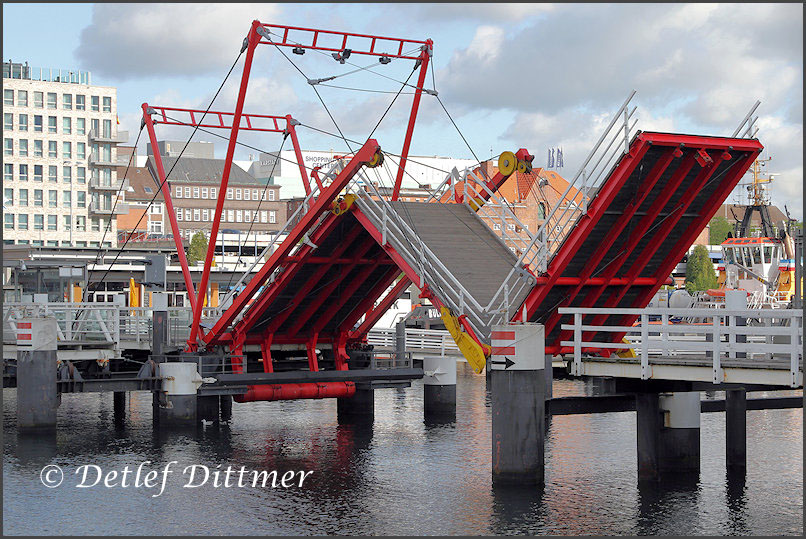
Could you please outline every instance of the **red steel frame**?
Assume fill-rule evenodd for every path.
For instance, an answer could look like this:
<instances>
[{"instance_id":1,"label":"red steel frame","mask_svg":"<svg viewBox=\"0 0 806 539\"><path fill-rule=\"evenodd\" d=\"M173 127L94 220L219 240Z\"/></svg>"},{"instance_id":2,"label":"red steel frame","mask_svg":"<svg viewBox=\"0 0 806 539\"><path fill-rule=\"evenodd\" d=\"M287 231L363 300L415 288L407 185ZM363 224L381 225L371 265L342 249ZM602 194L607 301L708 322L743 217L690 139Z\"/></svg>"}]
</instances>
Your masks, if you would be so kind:
<instances>
[{"instance_id":1,"label":"red steel frame","mask_svg":"<svg viewBox=\"0 0 806 539\"><path fill-rule=\"evenodd\" d=\"M231 130L212 228L199 288L200 294L206 291L220 221L219 217L222 212L239 130L241 129L244 103L255 50L259 44L337 52L341 54L345 52L350 37L360 45L370 40L369 48L359 46L349 50L356 54L415 60L421 61L420 83L415 92L415 98L410 115L409 126L404 144L398 176L402 178L403 168L413 130L413 124L417 111L426 69L432 50L433 44L432 40L418 41L288 26L267 24L254 20L244 43L246 55L235 110L232 116ZM187 342L189 351L197 350L202 301L199 300L193 310L193 318L190 335ZM333 35L341 38L341 49L317 44L321 36L326 36L331 40ZM397 53L391 53L375 50L379 43L393 43L397 45ZM311 40L308 45L289 40L289 33L302 36L311 35ZM417 46L421 49L419 55L415 57L404 55L404 47L408 44ZM271 40L272 30L281 31L282 37L279 41ZM223 333L217 323L216 337ZM307 229L298 223L295 229ZM368 141L361 150L366 149ZM353 174L358 170L354 166ZM377 147L377 143L373 140L373 144ZM351 162L355 162L358 155Z\"/></svg>"},{"instance_id":2,"label":"red steel frame","mask_svg":"<svg viewBox=\"0 0 806 539\"><path fill-rule=\"evenodd\" d=\"M155 124L226 129L232 129L225 120L234 117L234 113L193 109L153 106L143 102L143 122L147 129L152 148L157 148L157 138L155 130ZM246 125L240 128L249 131L254 131L278 133L288 133L291 137L306 194L310 194L310 183L303 162L295 127L298 123L291 115L277 116L250 114L243 114L242 118ZM164 197L167 211L191 307L195 313L196 297L173 205L170 184L166 179L166 174L161 154L156 150L153 154L161 189ZM184 121L168 116L171 112L189 116L189 121ZM218 122L203 123L207 117L216 118ZM268 123L268 126L261 127L260 121ZM200 302L203 307L204 300L202 293ZM219 213L214 217L214 222L218 221ZM151 117L157 114L157 120Z\"/></svg>"},{"instance_id":3,"label":"red steel frame","mask_svg":"<svg viewBox=\"0 0 806 539\"><path fill-rule=\"evenodd\" d=\"M612 291L603 307L615 308L631 287L638 286L645 288L630 307L643 307L665 281L670 272L763 148L757 140L683 135L644 132L638 135L626 156L605 183L591 204L587 213L574 229L551 262L547 275L539 277L537 285L524 302L529 320L554 285L574 286L559 306L569 306L586 286L589 290L578 306L591 308L610 286ZM592 254L582 273L575 277L561 277L562 273L651 145L668 148L650 171L632 200ZM720 185L701 209L699 215L670 249L660 268L652 276L640 276L642 269L663 245L665 240L696 198L697 194L713 176L722 160L739 159L720 181ZM625 242L625 247L600 276L592 277L592 273L621 235L665 170L678 158L679 163L664 187L639 221L631 230ZM701 169L674 209L653 234L650 240L633 263L620 277L616 276L647 231L695 165L699 165ZM547 336L560 321L561 316L555 309L545 323ZM546 352L561 353L571 350L557 345L549 345ZM608 315L595 315L591 325L601 325ZM636 316L624 316L621 325L630 325ZM715 159L704 153L709 150L722 152ZM557 341L568 340L570 333L564 330ZM624 335L614 335L614 339L620 340Z\"/></svg>"}]
</instances>

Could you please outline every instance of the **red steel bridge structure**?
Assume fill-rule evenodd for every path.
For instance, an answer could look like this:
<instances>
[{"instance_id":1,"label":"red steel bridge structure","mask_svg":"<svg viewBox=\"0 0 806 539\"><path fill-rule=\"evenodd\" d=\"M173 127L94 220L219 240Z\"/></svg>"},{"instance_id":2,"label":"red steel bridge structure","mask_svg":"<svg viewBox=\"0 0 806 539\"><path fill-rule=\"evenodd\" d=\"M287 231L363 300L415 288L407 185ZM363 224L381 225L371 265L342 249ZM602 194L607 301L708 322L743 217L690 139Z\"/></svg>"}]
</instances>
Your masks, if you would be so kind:
<instances>
[{"instance_id":1,"label":"red steel bridge structure","mask_svg":"<svg viewBox=\"0 0 806 539\"><path fill-rule=\"evenodd\" d=\"M764 147L756 139L648 132L629 133L626 107L623 149L609 167L606 160L600 184L585 187L586 206L551 252L541 249L546 237L539 232L529 235L530 246L518 257L476 213L515 171L531 172L532 157L526 149L502 153L496 176L465 184L464 190L438 193L433 203L400 202L398 198L433 43L267 24L254 21L244 42L246 57L235 112L214 112L143 105L143 117L152 143L156 147L155 123L230 130L229 142L201 282L193 287L170 200L170 188L163 191L194 315L187 353L223 352L231 358L232 374L219 379L249 386L239 401L302 398L349 397L355 393L355 380L364 379L351 354L386 310L412 283L442 312L446 325L473 368L480 373L490 352L490 331L494 324L529 321L545 324L547 354L571 352L559 344L569 336L561 329L560 307L645 307ZM304 168L293 117L246 114L243 109L255 49L263 44L331 52L338 61L354 54L418 62L420 71L392 195L386 198L374 189L368 175L384 161L380 144L370 137L324 180ZM201 312L239 131L283 133L291 137L307 196L294 223L252 277L230 294L231 301L207 330L201 327ZM259 347L263 373L246 373L244 346ZM634 320L627 316L595 315L592 325L629 326ZM305 365L287 363L278 350L304 350ZM159 182L167 183L161 159L155 154ZM341 46L322 46L323 37L337 40ZM601 339L621 340L623 334L602 334ZM419 47L417 55L404 52L412 46Z\"/></svg>"}]
</instances>

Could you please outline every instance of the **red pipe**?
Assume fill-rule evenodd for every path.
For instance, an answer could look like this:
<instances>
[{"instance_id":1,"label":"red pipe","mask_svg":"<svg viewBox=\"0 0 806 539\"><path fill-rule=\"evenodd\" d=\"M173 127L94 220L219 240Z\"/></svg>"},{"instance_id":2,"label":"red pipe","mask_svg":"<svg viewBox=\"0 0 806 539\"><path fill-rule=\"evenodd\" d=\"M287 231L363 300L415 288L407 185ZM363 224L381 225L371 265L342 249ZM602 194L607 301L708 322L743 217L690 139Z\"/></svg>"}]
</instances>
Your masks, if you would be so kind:
<instances>
[{"instance_id":1,"label":"red pipe","mask_svg":"<svg viewBox=\"0 0 806 539\"><path fill-rule=\"evenodd\" d=\"M348 397L354 396L356 390L354 382L324 382L320 383L281 384L269 385L249 385L246 394L234 396L234 400L240 403L245 402L308 399L314 399Z\"/></svg>"}]
</instances>

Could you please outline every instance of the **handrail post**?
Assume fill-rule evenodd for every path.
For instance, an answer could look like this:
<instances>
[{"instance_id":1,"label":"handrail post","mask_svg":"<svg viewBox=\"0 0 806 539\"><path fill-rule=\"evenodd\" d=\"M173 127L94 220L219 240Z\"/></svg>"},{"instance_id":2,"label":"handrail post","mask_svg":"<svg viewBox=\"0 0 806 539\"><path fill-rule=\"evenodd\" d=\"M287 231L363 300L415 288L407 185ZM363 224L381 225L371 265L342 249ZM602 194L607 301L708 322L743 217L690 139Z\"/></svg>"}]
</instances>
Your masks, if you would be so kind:
<instances>
[{"instance_id":1,"label":"handrail post","mask_svg":"<svg viewBox=\"0 0 806 539\"><path fill-rule=\"evenodd\" d=\"M581 345L582 333L581 329L582 319L582 315L580 312L574 313L574 375L581 376Z\"/></svg>"},{"instance_id":2,"label":"handrail post","mask_svg":"<svg viewBox=\"0 0 806 539\"><path fill-rule=\"evenodd\" d=\"M712 320L712 328L711 328L713 339L712 345L713 347L713 383L716 384L720 383L722 378L721 373L720 348L720 334L721 314L714 313Z\"/></svg>"},{"instance_id":3,"label":"handrail post","mask_svg":"<svg viewBox=\"0 0 806 539\"><path fill-rule=\"evenodd\" d=\"M648 314L644 313L641 316L641 379L646 380L650 378L649 367L648 351L649 341L649 319ZM667 318L662 325L661 334L665 336L667 327L665 323L668 319L668 315L662 315ZM664 342L664 354L666 351L666 346Z\"/></svg>"},{"instance_id":4,"label":"handrail post","mask_svg":"<svg viewBox=\"0 0 806 539\"><path fill-rule=\"evenodd\" d=\"M800 317L798 317L796 312L790 319L790 367L791 379L790 383L791 387L797 387L797 379L799 363L799 355L801 351L801 347L799 341L800 324L799 319L802 320L802 313Z\"/></svg>"}]
</instances>

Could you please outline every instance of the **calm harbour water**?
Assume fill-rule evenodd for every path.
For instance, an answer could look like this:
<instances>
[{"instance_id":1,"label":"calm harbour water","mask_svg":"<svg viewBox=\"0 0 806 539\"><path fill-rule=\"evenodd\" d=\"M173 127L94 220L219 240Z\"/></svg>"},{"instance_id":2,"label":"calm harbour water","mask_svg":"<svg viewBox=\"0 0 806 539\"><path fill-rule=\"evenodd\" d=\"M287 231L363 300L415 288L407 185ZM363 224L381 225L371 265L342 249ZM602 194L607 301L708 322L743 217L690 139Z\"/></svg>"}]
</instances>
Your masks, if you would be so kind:
<instances>
[{"instance_id":1,"label":"calm harbour water","mask_svg":"<svg viewBox=\"0 0 806 539\"><path fill-rule=\"evenodd\" d=\"M748 411L748 469L745 481L725 478L724 413L706 413L701 416L702 471L699 478L649 487L637 483L635 412L552 417L546 447L546 487L492 489L490 463L490 408L484 378L459 365L456 423L427 426L422 417L422 381L409 388L376 390L374 425L361 427L337 424L335 400L234 404L231 424L209 424L183 432L156 431L152 427L150 393L130 393L124 427L114 427L111 394L64 395L58 414L59 428L55 436L18 436L16 428L16 390L3 390L3 525L5 534L372 534L546 534L801 535L803 531L803 410ZM195 489L183 488L186 480L173 476L160 497L152 497L159 489L75 488L77 467L94 463L106 471L133 468L147 459L155 463L146 468L160 470L171 460L180 468L193 464L261 470L313 470L301 488L213 488L211 484ZM66 479L60 488L48 489L40 482L40 470L50 463L63 468ZM554 396L591 394L592 386L579 381L555 380Z\"/></svg>"}]
</instances>

